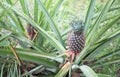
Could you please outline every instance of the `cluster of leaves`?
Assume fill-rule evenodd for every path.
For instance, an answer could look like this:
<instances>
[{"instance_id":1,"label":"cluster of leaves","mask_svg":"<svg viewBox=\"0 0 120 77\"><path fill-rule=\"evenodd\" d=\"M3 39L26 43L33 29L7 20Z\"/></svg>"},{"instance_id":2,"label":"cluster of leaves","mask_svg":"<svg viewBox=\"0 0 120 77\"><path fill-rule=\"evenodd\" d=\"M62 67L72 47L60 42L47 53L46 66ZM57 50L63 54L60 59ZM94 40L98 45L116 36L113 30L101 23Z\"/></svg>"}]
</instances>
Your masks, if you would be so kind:
<instances>
[{"instance_id":1,"label":"cluster of leaves","mask_svg":"<svg viewBox=\"0 0 120 77\"><path fill-rule=\"evenodd\" d=\"M91 0L89 4L87 12L85 18L85 28L84 32L86 39L86 43L85 47L80 54L75 60L72 66L68 61L60 70L59 65L64 63L64 59L65 57L58 56L58 53L61 54L66 50L66 36L70 31L70 27L63 27L67 25L59 25L59 21L60 23L62 19L63 16L63 18L67 17L67 13L65 11L66 9L59 10L62 8L60 7L65 8L62 4L66 1L62 0L35 0L27 2L27 0L16 0L18 1L10 0L2 0L4 1L0 1L0 57L0 63L1 67L0 72L1 77L7 72L7 77L12 76L23 76L28 75L33 76L32 73L43 68L49 72L45 75L53 77L53 76L58 77L64 77L69 70L69 77L71 74L71 70L78 69L79 69L85 74L79 74L88 77L110 77L115 76L115 74L120 68L118 68L120 65L120 37L120 25L119 21L120 17L120 10L119 2L116 0L107 0L102 6L98 6L96 0ZM29 71L28 70L26 71L23 66L24 71L25 72L21 74L20 73L15 71L18 70L17 61L19 65L24 66L24 62L21 62L21 60L36 64L37 64L37 66ZM35 37L33 40L29 40L26 34L26 27L29 23L37 32ZM6 66L10 68L8 68L4 67L8 64L10 65ZM114 68L109 68L112 66ZM16 58L17 62L14 59ZM112 74L111 72L112 69Z\"/></svg>"}]
</instances>

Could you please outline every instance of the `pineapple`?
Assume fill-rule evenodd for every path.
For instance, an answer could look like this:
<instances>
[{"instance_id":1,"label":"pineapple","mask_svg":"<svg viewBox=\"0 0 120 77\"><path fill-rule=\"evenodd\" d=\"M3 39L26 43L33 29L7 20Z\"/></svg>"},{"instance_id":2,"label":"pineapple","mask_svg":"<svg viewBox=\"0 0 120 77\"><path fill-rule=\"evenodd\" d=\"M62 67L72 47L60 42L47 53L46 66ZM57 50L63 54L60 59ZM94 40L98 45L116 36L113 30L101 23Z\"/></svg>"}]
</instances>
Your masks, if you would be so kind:
<instances>
[{"instance_id":1,"label":"pineapple","mask_svg":"<svg viewBox=\"0 0 120 77\"><path fill-rule=\"evenodd\" d=\"M30 40L33 40L36 34L36 30L30 25L32 24L28 24L27 27L27 35Z\"/></svg>"},{"instance_id":2,"label":"pineapple","mask_svg":"<svg viewBox=\"0 0 120 77\"><path fill-rule=\"evenodd\" d=\"M69 35L68 38L68 51L67 52L69 53L70 57L70 61L72 62L74 60L75 56L79 54L82 50L84 48L85 42L85 38L83 33L84 27L83 21L74 20L74 21L71 22L73 23L69 24L72 26L72 30Z\"/></svg>"}]
</instances>

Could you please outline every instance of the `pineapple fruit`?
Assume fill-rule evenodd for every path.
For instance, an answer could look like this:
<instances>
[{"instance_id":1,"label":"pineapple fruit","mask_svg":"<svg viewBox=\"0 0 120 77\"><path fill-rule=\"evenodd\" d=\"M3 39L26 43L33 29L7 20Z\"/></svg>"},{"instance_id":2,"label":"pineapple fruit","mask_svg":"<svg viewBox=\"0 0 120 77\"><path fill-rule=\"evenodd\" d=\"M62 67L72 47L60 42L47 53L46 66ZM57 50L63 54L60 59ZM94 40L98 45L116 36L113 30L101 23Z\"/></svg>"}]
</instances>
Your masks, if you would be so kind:
<instances>
[{"instance_id":1,"label":"pineapple fruit","mask_svg":"<svg viewBox=\"0 0 120 77\"><path fill-rule=\"evenodd\" d=\"M72 30L69 35L68 38L67 42L68 41L67 45L68 43L68 48L67 53L69 53L71 63L74 59L75 57L76 56L81 52L84 47L85 43L85 38L83 33L84 29L84 26L83 21L75 20L73 21L71 21L73 22L69 24L72 26Z\"/></svg>"},{"instance_id":2,"label":"pineapple fruit","mask_svg":"<svg viewBox=\"0 0 120 77\"><path fill-rule=\"evenodd\" d=\"M30 40L33 40L37 33L35 29L30 25L32 24L28 24L27 27L27 35Z\"/></svg>"}]
</instances>

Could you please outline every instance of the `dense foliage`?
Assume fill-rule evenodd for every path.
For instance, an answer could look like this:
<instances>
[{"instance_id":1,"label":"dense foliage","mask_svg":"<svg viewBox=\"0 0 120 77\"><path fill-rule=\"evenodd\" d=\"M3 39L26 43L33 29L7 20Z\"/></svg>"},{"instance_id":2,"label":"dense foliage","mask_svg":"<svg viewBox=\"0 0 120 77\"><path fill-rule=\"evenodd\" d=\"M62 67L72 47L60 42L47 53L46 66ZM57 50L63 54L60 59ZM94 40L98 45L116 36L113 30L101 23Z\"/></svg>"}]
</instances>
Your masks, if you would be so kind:
<instances>
[{"instance_id":1,"label":"dense foliage","mask_svg":"<svg viewBox=\"0 0 120 77\"><path fill-rule=\"evenodd\" d=\"M0 0L0 76L3 77L9 77L32 76L45 77L49 75L49 77L64 77L68 72L68 76L71 77L72 72L70 71L77 71L75 70L79 68L81 77L85 77L83 76L90 77L120 77L120 21L120 4L119 0L90 0L86 1L84 0L78 1L80 0L70 0L72 1L66 0ZM75 60L73 64L67 61L65 65L64 64L64 60L69 58L67 57L69 56L64 55L64 51L67 50L67 46L66 41L68 35L71 30L69 23L76 18L81 19L85 22L85 26L84 33L86 40L85 46L84 48L80 54ZM29 37L28 33L26 28L30 26L35 34L33 38ZM71 7L72 5L74 6L80 3L81 3L78 7Z\"/></svg>"}]
</instances>

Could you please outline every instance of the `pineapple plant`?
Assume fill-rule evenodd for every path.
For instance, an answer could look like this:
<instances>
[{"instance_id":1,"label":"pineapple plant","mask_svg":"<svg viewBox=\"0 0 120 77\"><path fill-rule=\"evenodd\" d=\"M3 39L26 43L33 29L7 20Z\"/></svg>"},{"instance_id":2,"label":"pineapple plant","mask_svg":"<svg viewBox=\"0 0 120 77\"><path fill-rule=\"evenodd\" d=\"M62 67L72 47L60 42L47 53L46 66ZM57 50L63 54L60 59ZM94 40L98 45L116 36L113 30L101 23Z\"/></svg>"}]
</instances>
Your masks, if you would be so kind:
<instances>
[{"instance_id":1,"label":"pineapple plant","mask_svg":"<svg viewBox=\"0 0 120 77\"><path fill-rule=\"evenodd\" d=\"M76 55L77 57L78 53L79 55L80 53L84 47L85 43L84 31L83 33L84 29L84 25L82 20L73 20L70 24L72 28L72 30L69 35L68 38L68 44L67 42L68 46L68 51L67 51L69 54L71 63L74 59Z\"/></svg>"},{"instance_id":2,"label":"pineapple plant","mask_svg":"<svg viewBox=\"0 0 120 77\"><path fill-rule=\"evenodd\" d=\"M61 9L59 10L60 5L60 1L61 1L62 6L62 1L67 2L69 2L69 1L59 0L55 0L56 2L55 8L51 8L51 4L49 3L55 4L55 3L50 0L34 0L34 4L30 4L32 3L31 1L29 5L35 6L30 10L27 10L28 6L26 6L28 1L26 0L17 0L16 4L20 2L21 6L20 8L16 7L13 0L5 0L0 2L1 4L1 10L0 30L5 31L6 35L2 32L0 34L2 34L0 38L1 44L0 54L1 68L0 70L3 75L1 74L2 77L11 76L20 77L26 74L27 75L26 71L22 74L19 73L18 62L16 62L15 57L9 47L10 42L20 57L21 60L24 61L31 62L37 64L34 69L34 68L29 70L31 71L35 70L34 71L35 73L40 71L40 75L36 75L41 77L42 73L47 70L49 72L42 74L46 77L50 76L53 77L64 77L68 71L73 72L69 75L77 73L75 69L80 69L82 72L78 75L82 75L78 77L83 77L83 76L82 71L86 76L89 77L92 75L91 77L98 77L96 76L100 74L100 76L101 77L106 77L105 74L112 74L111 73L112 71L110 67L112 66L115 67L115 73L118 66L114 66L119 63L119 55L117 54L120 54L119 49L119 39L120 29L118 23L118 22L120 18L119 14L119 10L116 6L116 8L112 7L120 4L114 4L115 0L109 0L106 2L104 2L105 6L104 7L102 2L102 4L103 8L97 9L95 9L98 2L95 0L91 0L90 5L86 14L85 24L84 28L80 23L81 21L74 20L70 25L72 26L72 30L69 34L68 41L68 50L67 50L71 57L70 57L72 62L74 59L74 64L67 62L63 67L59 68L59 64L63 64L64 60L67 57L61 57L57 58L58 54L55 53L60 53L61 55L65 49L65 43L61 43L67 38L63 38L63 36L66 36L67 32L65 30L69 27L64 27L62 28L63 30L58 30L59 27L61 29L61 25L57 25L61 23L61 17L66 17L62 20L65 21L67 17L68 13L67 9L63 9L64 12L66 11L67 12L62 14L67 14L67 15L63 16L61 16L61 11L62 13ZM33 41L36 30L39 34L40 32L40 37L35 37L40 40L34 41ZM31 25L27 27L28 37L25 36L25 29L26 31L25 25L26 23ZM94 63L88 67L87 65L86 67L85 65L86 60ZM113 50L109 47L109 43L113 45ZM29 45L35 49L32 50L26 46ZM96 75L93 71L91 71L90 67L96 71ZM30 12L30 15L34 18L32 18L25 12ZM8 41L9 37L14 39L12 40L14 41ZM10 67L15 65L15 69ZM44 68L46 69L41 72L42 71L40 70ZM9 67L6 67L6 64L10 64L11 65L7 65ZM79 54L80 54L77 58L75 56ZM9 72L9 70L13 70L13 72ZM82 50L84 46L85 44L85 47L83 51ZM11 57L14 60L10 61ZM55 34L54 37L50 35ZM14 61L15 59L15 63L10 63ZM11 1L11 4L7 3ZM113 10L117 11L116 12L111 11ZM115 13L111 15L111 12ZM46 39L43 42L42 39ZM107 70L107 68L110 69L110 71ZM103 71L99 72L99 69L101 70ZM2 58L6 58L2 60L1 61ZM86 71L87 69L87 73L84 73ZM26 69L29 66L27 65ZM109 66L106 68L103 67ZM23 8L23 12L22 10L21 8ZM84 29L84 33L83 35L83 31ZM86 35L84 38L84 34ZM82 38L82 42L81 40L80 38ZM101 75L103 72L104 74L102 75ZM70 13L71 14L73 15L73 13ZM8 29L7 34L6 32ZM73 73L74 71L75 70L75 73ZM64 25L63 22L62 25ZM15 75L18 74L18 76ZM56 21L54 20L57 19ZM72 76L75 77L77 76ZM106 73L105 72L106 69Z\"/></svg>"}]
</instances>

